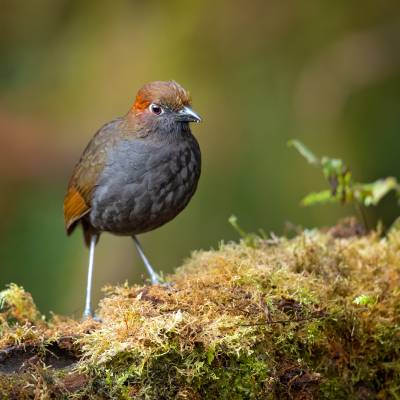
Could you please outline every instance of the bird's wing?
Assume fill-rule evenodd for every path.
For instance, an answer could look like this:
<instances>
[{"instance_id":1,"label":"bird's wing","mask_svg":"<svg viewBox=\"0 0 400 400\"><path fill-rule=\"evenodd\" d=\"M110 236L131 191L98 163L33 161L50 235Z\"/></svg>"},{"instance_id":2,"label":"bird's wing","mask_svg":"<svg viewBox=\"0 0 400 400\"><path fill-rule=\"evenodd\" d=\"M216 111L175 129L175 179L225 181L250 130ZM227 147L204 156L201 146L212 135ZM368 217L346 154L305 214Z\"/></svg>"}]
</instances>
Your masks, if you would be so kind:
<instances>
[{"instance_id":1,"label":"bird's wing","mask_svg":"<svg viewBox=\"0 0 400 400\"><path fill-rule=\"evenodd\" d=\"M67 234L71 234L79 220L90 211L91 207L93 193L100 174L105 163L107 148L113 145L113 139L120 123L122 119L116 119L103 126L94 136L85 149L72 174L64 200L64 220Z\"/></svg>"},{"instance_id":2,"label":"bird's wing","mask_svg":"<svg viewBox=\"0 0 400 400\"><path fill-rule=\"evenodd\" d=\"M85 198L91 198L91 192L86 190L86 194L72 183L68 187L67 193L64 199L64 219L66 230L69 235L73 230L77 222L85 215L90 211L90 204Z\"/></svg>"}]
</instances>

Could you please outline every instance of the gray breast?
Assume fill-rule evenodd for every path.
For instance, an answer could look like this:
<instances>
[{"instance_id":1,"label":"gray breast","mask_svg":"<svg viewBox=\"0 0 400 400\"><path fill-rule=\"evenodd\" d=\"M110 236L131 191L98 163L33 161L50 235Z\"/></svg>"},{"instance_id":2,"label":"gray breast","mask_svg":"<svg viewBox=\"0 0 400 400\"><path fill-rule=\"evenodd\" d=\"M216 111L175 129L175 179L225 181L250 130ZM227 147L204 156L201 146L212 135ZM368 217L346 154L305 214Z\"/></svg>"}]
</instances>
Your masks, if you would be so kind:
<instances>
[{"instance_id":1,"label":"gray breast","mask_svg":"<svg viewBox=\"0 0 400 400\"><path fill-rule=\"evenodd\" d=\"M93 195L91 212L89 216L91 225L99 231L108 231L116 234L127 235L142 233L157 228L174 218L179 212L183 210L196 190L197 184L200 174L200 151L196 140L191 134L189 138L182 139L175 143L157 143L149 142L144 139L126 139L122 141L110 152L106 166L98 181Z\"/></svg>"}]
</instances>

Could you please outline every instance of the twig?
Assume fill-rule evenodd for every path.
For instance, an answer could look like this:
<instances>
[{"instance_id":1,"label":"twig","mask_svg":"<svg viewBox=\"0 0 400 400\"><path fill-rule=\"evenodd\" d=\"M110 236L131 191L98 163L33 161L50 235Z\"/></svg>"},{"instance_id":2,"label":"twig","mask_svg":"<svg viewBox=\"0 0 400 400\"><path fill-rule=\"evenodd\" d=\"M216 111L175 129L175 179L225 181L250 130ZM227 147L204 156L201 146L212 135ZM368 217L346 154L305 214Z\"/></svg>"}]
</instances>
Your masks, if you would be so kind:
<instances>
[{"instance_id":1,"label":"twig","mask_svg":"<svg viewBox=\"0 0 400 400\"><path fill-rule=\"evenodd\" d=\"M369 232L369 225L367 220L366 215L363 208L359 203L356 202L354 203L355 207L357 213L358 211L359 216L360 216L366 232Z\"/></svg>"}]
</instances>

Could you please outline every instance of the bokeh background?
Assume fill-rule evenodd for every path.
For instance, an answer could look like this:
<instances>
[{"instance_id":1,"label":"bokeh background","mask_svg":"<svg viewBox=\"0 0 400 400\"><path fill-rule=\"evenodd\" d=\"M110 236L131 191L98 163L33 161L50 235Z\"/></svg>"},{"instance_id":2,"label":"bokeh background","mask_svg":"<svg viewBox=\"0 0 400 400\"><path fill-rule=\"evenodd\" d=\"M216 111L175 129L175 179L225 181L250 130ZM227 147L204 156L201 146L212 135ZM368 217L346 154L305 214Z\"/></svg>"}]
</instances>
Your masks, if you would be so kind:
<instances>
[{"instance_id":1,"label":"bokeh background","mask_svg":"<svg viewBox=\"0 0 400 400\"><path fill-rule=\"evenodd\" d=\"M354 210L333 205L302 208L298 202L307 192L325 188L322 176L285 144L289 138L299 138L317 153L343 157L359 180L366 181L390 175L400 177L400 8L398 0L334 1L306 1L257 0L249 1L155 1L1 0L0 27L0 285L15 281L31 292L43 313L51 311L79 316L82 310L88 251L83 247L81 231L67 239L63 227L62 202L69 175L83 148L96 130L105 122L126 112L140 86L147 81L175 79L191 91L195 109L203 116L204 122L193 127L203 152L203 172L197 194L184 212L165 227L142 236L143 245L155 266L166 272L172 271L195 249L218 247L220 241L236 239L237 235L227 221L235 213L244 229L284 232L287 222L306 227L329 225ZM144 269L129 238L117 238L104 234L97 249L95 269L95 299L101 298L100 288L107 283L144 282ZM373 225L380 218L387 227L400 211L392 195L376 209L368 210L368 218Z\"/></svg>"}]
</instances>

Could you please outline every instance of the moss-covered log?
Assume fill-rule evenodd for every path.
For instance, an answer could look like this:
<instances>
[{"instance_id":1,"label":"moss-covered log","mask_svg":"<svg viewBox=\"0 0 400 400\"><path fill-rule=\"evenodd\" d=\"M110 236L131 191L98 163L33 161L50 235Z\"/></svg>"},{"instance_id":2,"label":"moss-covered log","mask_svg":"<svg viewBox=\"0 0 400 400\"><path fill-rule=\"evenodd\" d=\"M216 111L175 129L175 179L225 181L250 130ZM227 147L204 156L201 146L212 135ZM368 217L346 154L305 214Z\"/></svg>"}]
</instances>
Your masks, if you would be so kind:
<instances>
[{"instance_id":1,"label":"moss-covered log","mask_svg":"<svg viewBox=\"0 0 400 400\"><path fill-rule=\"evenodd\" d=\"M339 237L342 232L336 230L331 232L307 231L292 239L256 240L251 247L243 243L223 244L218 250L196 252L168 281L166 286L127 286L109 288L98 310L102 322L88 321L80 322L55 316L48 322L41 317L28 293L13 284L1 294L0 393L2 398L155 399L400 399L400 232L394 232L383 238L375 233L364 236Z\"/></svg>"}]
</instances>

